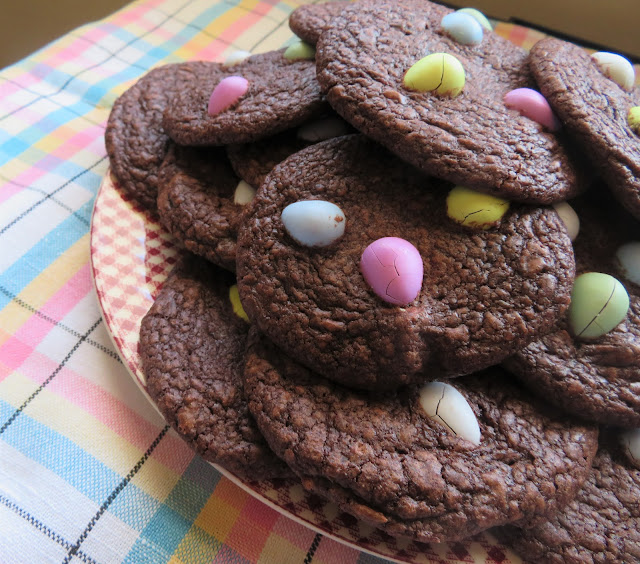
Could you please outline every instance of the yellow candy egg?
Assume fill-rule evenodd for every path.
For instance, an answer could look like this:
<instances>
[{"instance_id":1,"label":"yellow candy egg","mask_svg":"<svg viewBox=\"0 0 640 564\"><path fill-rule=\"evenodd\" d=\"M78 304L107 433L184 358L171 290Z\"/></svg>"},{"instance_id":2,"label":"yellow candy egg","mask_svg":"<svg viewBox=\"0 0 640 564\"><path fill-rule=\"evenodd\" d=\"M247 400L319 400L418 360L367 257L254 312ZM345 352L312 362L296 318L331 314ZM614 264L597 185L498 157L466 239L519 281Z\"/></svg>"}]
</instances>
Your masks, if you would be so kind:
<instances>
[{"instance_id":1,"label":"yellow candy egg","mask_svg":"<svg viewBox=\"0 0 640 564\"><path fill-rule=\"evenodd\" d=\"M247 322L251 322L250 321L240 301L238 288L236 284L230 287L229 293L229 297L232 307L234 314L242 319Z\"/></svg>"},{"instance_id":2,"label":"yellow candy egg","mask_svg":"<svg viewBox=\"0 0 640 564\"><path fill-rule=\"evenodd\" d=\"M406 88L422 92L427 91L433 92L442 96L455 97L463 90L465 83L465 72L464 68L458 59L452 55L445 53L433 53L421 59L408 69L404 77L403 82Z\"/></svg>"},{"instance_id":3,"label":"yellow candy egg","mask_svg":"<svg viewBox=\"0 0 640 564\"><path fill-rule=\"evenodd\" d=\"M475 228L486 230L499 224L499 223L509 207L509 201L497 197L472 190L462 186L457 186L451 190L446 200L447 206L447 214L453 220L465 226Z\"/></svg>"},{"instance_id":4,"label":"yellow candy egg","mask_svg":"<svg viewBox=\"0 0 640 564\"><path fill-rule=\"evenodd\" d=\"M628 119L628 123L631 128L636 134L640 135L640 106L636 106L631 108L630 109L627 117Z\"/></svg>"}]
</instances>

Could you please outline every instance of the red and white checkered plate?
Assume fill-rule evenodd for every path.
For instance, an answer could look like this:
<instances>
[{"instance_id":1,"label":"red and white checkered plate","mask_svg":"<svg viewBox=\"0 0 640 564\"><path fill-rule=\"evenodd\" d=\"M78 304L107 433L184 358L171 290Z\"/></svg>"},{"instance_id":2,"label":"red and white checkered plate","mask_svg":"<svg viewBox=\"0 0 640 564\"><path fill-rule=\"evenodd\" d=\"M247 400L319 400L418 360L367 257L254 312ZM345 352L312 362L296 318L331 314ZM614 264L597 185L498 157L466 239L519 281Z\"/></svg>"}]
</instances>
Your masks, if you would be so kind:
<instances>
[{"instance_id":1,"label":"red and white checkered plate","mask_svg":"<svg viewBox=\"0 0 640 564\"><path fill-rule=\"evenodd\" d=\"M160 224L156 216L141 208L121 190L113 178L108 173L104 178L95 202L91 228L91 253L92 271L98 298L106 325L126 367L147 398L145 378L141 368L138 346L140 323L175 263L179 251L172 237ZM307 492L298 484L283 480L254 482L243 481L221 467L214 465L223 475L249 493L290 518L338 541L373 554L399 562L423 563L427 564L460 563L511 564L521 562L518 557L487 534L476 536L473 541L445 544L424 544L394 538L341 512L335 505Z\"/></svg>"}]
</instances>

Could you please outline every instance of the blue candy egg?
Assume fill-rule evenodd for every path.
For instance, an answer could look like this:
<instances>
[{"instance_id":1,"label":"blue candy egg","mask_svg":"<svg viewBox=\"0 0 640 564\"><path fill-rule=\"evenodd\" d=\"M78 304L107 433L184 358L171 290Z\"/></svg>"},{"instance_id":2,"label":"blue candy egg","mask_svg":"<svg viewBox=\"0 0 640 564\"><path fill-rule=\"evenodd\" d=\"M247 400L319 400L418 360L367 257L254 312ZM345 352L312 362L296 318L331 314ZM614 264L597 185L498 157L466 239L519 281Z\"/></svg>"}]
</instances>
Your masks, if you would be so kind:
<instances>
[{"instance_id":1,"label":"blue candy egg","mask_svg":"<svg viewBox=\"0 0 640 564\"><path fill-rule=\"evenodd\" d=\"M459 43L466 45L477 45L482 41L483 35L483 28L477 20L469 14L461 12L454 12L445 16L441 22L442 27L447 34Z\"/></svg>"}]
</instances>

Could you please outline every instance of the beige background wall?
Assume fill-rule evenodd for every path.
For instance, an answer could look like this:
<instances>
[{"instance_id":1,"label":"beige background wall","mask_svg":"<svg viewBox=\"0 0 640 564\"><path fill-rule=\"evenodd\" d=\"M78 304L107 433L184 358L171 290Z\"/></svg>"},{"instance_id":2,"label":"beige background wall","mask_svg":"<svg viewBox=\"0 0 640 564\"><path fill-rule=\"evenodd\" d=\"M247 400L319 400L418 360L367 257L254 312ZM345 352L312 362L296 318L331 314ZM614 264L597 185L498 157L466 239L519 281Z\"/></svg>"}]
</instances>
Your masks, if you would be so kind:
<instances>
[{"instance_id":1,"label":"beige background wall","mask_svg":"<svg viewBox=\"0 0 640 564\"><path fill-rule=\"evenodd\" d=\"M0 19L0 68L3 68L36 50L69 31L84 24L101 18L115 11L128 3L128 0L0 0L2 8Z\"/></svg>"},{"instance_id":2,"label":"beige background wall","mask_svg":"<svg viewBox=\"0 0 640 564\"><path fill-rule=\"evenodd\" d=\"M512 17L585 40L591 41L640 58L640 0L534 0L527 2L512 0L445 0L448 4L460 6L473 6L483 11L488 15L505 19ZM61 35L85 23L104 17L126 4L128 0L2 0L3 9L0 19L0 69L20 59Z\"/></svg>"}]
</instances>

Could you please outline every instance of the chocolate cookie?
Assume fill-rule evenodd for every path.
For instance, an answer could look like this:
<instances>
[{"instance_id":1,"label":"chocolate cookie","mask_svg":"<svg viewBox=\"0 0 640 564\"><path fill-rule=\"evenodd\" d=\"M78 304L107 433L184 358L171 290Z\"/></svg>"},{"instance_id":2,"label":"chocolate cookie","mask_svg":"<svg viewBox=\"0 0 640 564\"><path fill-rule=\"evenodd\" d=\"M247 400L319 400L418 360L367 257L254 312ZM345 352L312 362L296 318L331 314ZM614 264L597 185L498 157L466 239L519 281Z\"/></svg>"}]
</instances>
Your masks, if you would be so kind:
<instances>
[{"instance_id":1,"label":"chocolate cookie","mask_svg":"<svg viewBox=\"0 0 640 564\"><path fill-rule=\"evenodd\" d=\"M285 49L254 55L232 66L227 66L217 63L209 63L205 72L194 73L183 83L182 87L171 99L169 106L164 114L163 124L168 134L178 143L184 145L220 145L251 142L293 127L315 116L321 115L327 108L316 79L314 60L284 58ZM214 90L225 79L230 77L241 77L247 81L247 92L229 106L213 116L208 111L210 98Z\"/></svg>"},{"instance_id":2,"label":"chocolate cookie","mask_svg":"<svg viewBox=\"0 0 640 564\"><path fill-rule=\"evenodd\" d=\"M523 383L555 404L572 413L595 421L623 426L640 426L640 287L629 279L616 256L617 250L623 245L637 238L637 223L613 202L607 201L607 192L594 190L592 193L572 202L580 219L581 229L574 243L577 274L600 272L613 276L622 282L630 298L630 308L625 319L613 330L598 338L583 339L575 337L565 317L560 321L556 330L535 342L505 361L504 365L521 379Z\"/></svg>"},{"instance_id":3,"label":"chocolate cookie","mask_svg":"<svg viewBox=\"0 0 640 564\"><path fill-rule=\"evenodd\" d=\"M162 223L178 240L187 249L231 271L235 271L236 243L238 228L247 207L234 203L234 193L239 181L232 169L223 148L198 148L173 145L160 171L158 202L158 211Z\"/></svg>"},{"instance_id":4,"label":"chocolate cookie","mask_svg":"<svg viewBox=\"0 0 640 564\"><path fill-rule=\"evenodd\" d=\"M395 1L363 0L344 8L341 14L334 17L318 41L316 57L319 81L332 107L356 128L385 146L400 157L427 173L468 187L512 200L533 203L549 203L569 198L579 192L585 184L581 168L569 154L562 133L552 133L536 122L505 106L504 96L512 90L532 86L526 51L486 29L480 45L464 45L444 33L441 22L452 10L423 0ZM452 54L462 65L466 74L463 91L455 97L406 87L404 83L405 73L427 54ZM439 75L433 87L443 84L444 68L433 69Z\"/></svg>"},{"instance_id":5,"label":"chocolate cookie","mask_svg":"<svg viewBox=\"0 0 640 564\"><path fill-rule=\"evenodd\" d=\"M278 164L294 153L312 144L331 138L349 133L353 133L353 129L343 120L334 114L303 124L299 127L252 143L227 146L227 154L232 166L237 175L252 186L256 188L260 187L271 170Z\"/></svg>"},{"instance_id":6,"label":"chocolate cookie","mask_svg":"<svg viewBox=\"0 0 640 564\"><path fill-rule=\"evenodd\" d=\"M568 131L580 145L606 181L615 196L635 217L640 219L640 134L632 129L628 121L629 109L640 104L640 87L627 91L605 75L598 67L595 61L581 47L553 38L546 38L535 45L531 51L531 70L541 90Z\"/></svg>"},{"instance_id":7,"label":"chocolate cookie","mask_svg":"<svg viewBox=\"0 0 640 564\"><path fill-rule=\"evenodd\" d=\"M333 17L340 14L345 7L351 3L347 1L334 1L320 4L310 4L300 6L293 11L289 18L289 26L291 30L296 35L304 41L312 45L316 45L319 37Z\"/></svg>"},{"instance_id":8,"label":"chocolate cookie","mask_svg":"<svg viewBox=\"0 0 640 564\"><path fill-rule=\"evenodd\" d=\"M301 151L276 166L256 196L250 217L241 226L238 239L237 269L240 294L247 314L269 337L292 356L323 375L347 385L367 389L393 388L417 380L469 373L492 365L553 328L569 302L574 270L572 245L557 214L551 209L512 205L497 226L488 230L466 228L448 218L446 199L450 185L428 178L363 136L353 135L322 142ZM361 273L363 251L379 238L398 237L413 245L425 269L418 279L418 295L401 306L388 302L372 288ZM298 243L285 228L281 216L287 205L306 200L326 200L344 211L345 235L327 247L311 247Z\"/></svg>"},{"instance_id":9,"label":"chocolate cookie","mask_svg":"<svg viewBox=\"0 0 640 564\"><path fill-rule=\"evenodd\" d=\"M122 187L148 209L156 209L158 171L168 150L170 141L162 126L162 115L170 99L188 77L202 73L207 67L207 63L191 62L167 65L151 70L116 100L109 117L105 133L105 142L112 172Z\"/></svg>"},{"instance_id":10,"label":"chocolate cookie","mask_svg":"<svg viewBox=\"0 0 640 564\"><path fill-rule=\"evenodd\" d=\"M484 373L453 380L446 390L431 392L414 386L381 396L349 390L319 377L286 356L252 328L247 349L244 383L250 410L272 449L302 478L304 486L331 498L344 510L393 534L425 542L437 542L464 538L498 523L529 525L543 521L573 498L585 479L597 447L597 427L573 420L539 401L531 401L528 393L514 384L497 366ZM423 406L430 398L437 402L437 415L431 418ZM449 411L444 406L453 396L459 403ZM479 434L468 433L474 422Z\"/></svg>"},{"instance_id":11,"label":"chocolate cookie","mask_svg":"<svg viewBox=\"0 0 640 564\"><path fill-rule=\"evenodd\" d=\"M589 477L575 500L548 522L526 531L506 527L495 532L500 539L509 543L530 563L544 562L550 564L582 563L595 564L636 562L640 560L640 472L621 451L614 437L607 437L608 440L602 440Z\"/></svg>"},{"instance_id":12,"label":"chocolate cookie","mask_svg":"<svg viewBox=\"0 0 640 564\"><path fill-rule=\"evenodd\" d=\"M206 460L221 465L235 474L254 480L288 474L286 466L270 451L249 413L243 393L241 380L245 343L249 325L234 313L229 298L230 287L235 283L233 275L217 268L200 258L187 257L174 270L160 292L154 304L142 321L140 335L140 353L147 382L147 390L166 419L187 442Z\"/></svg>"}]
</instances>

